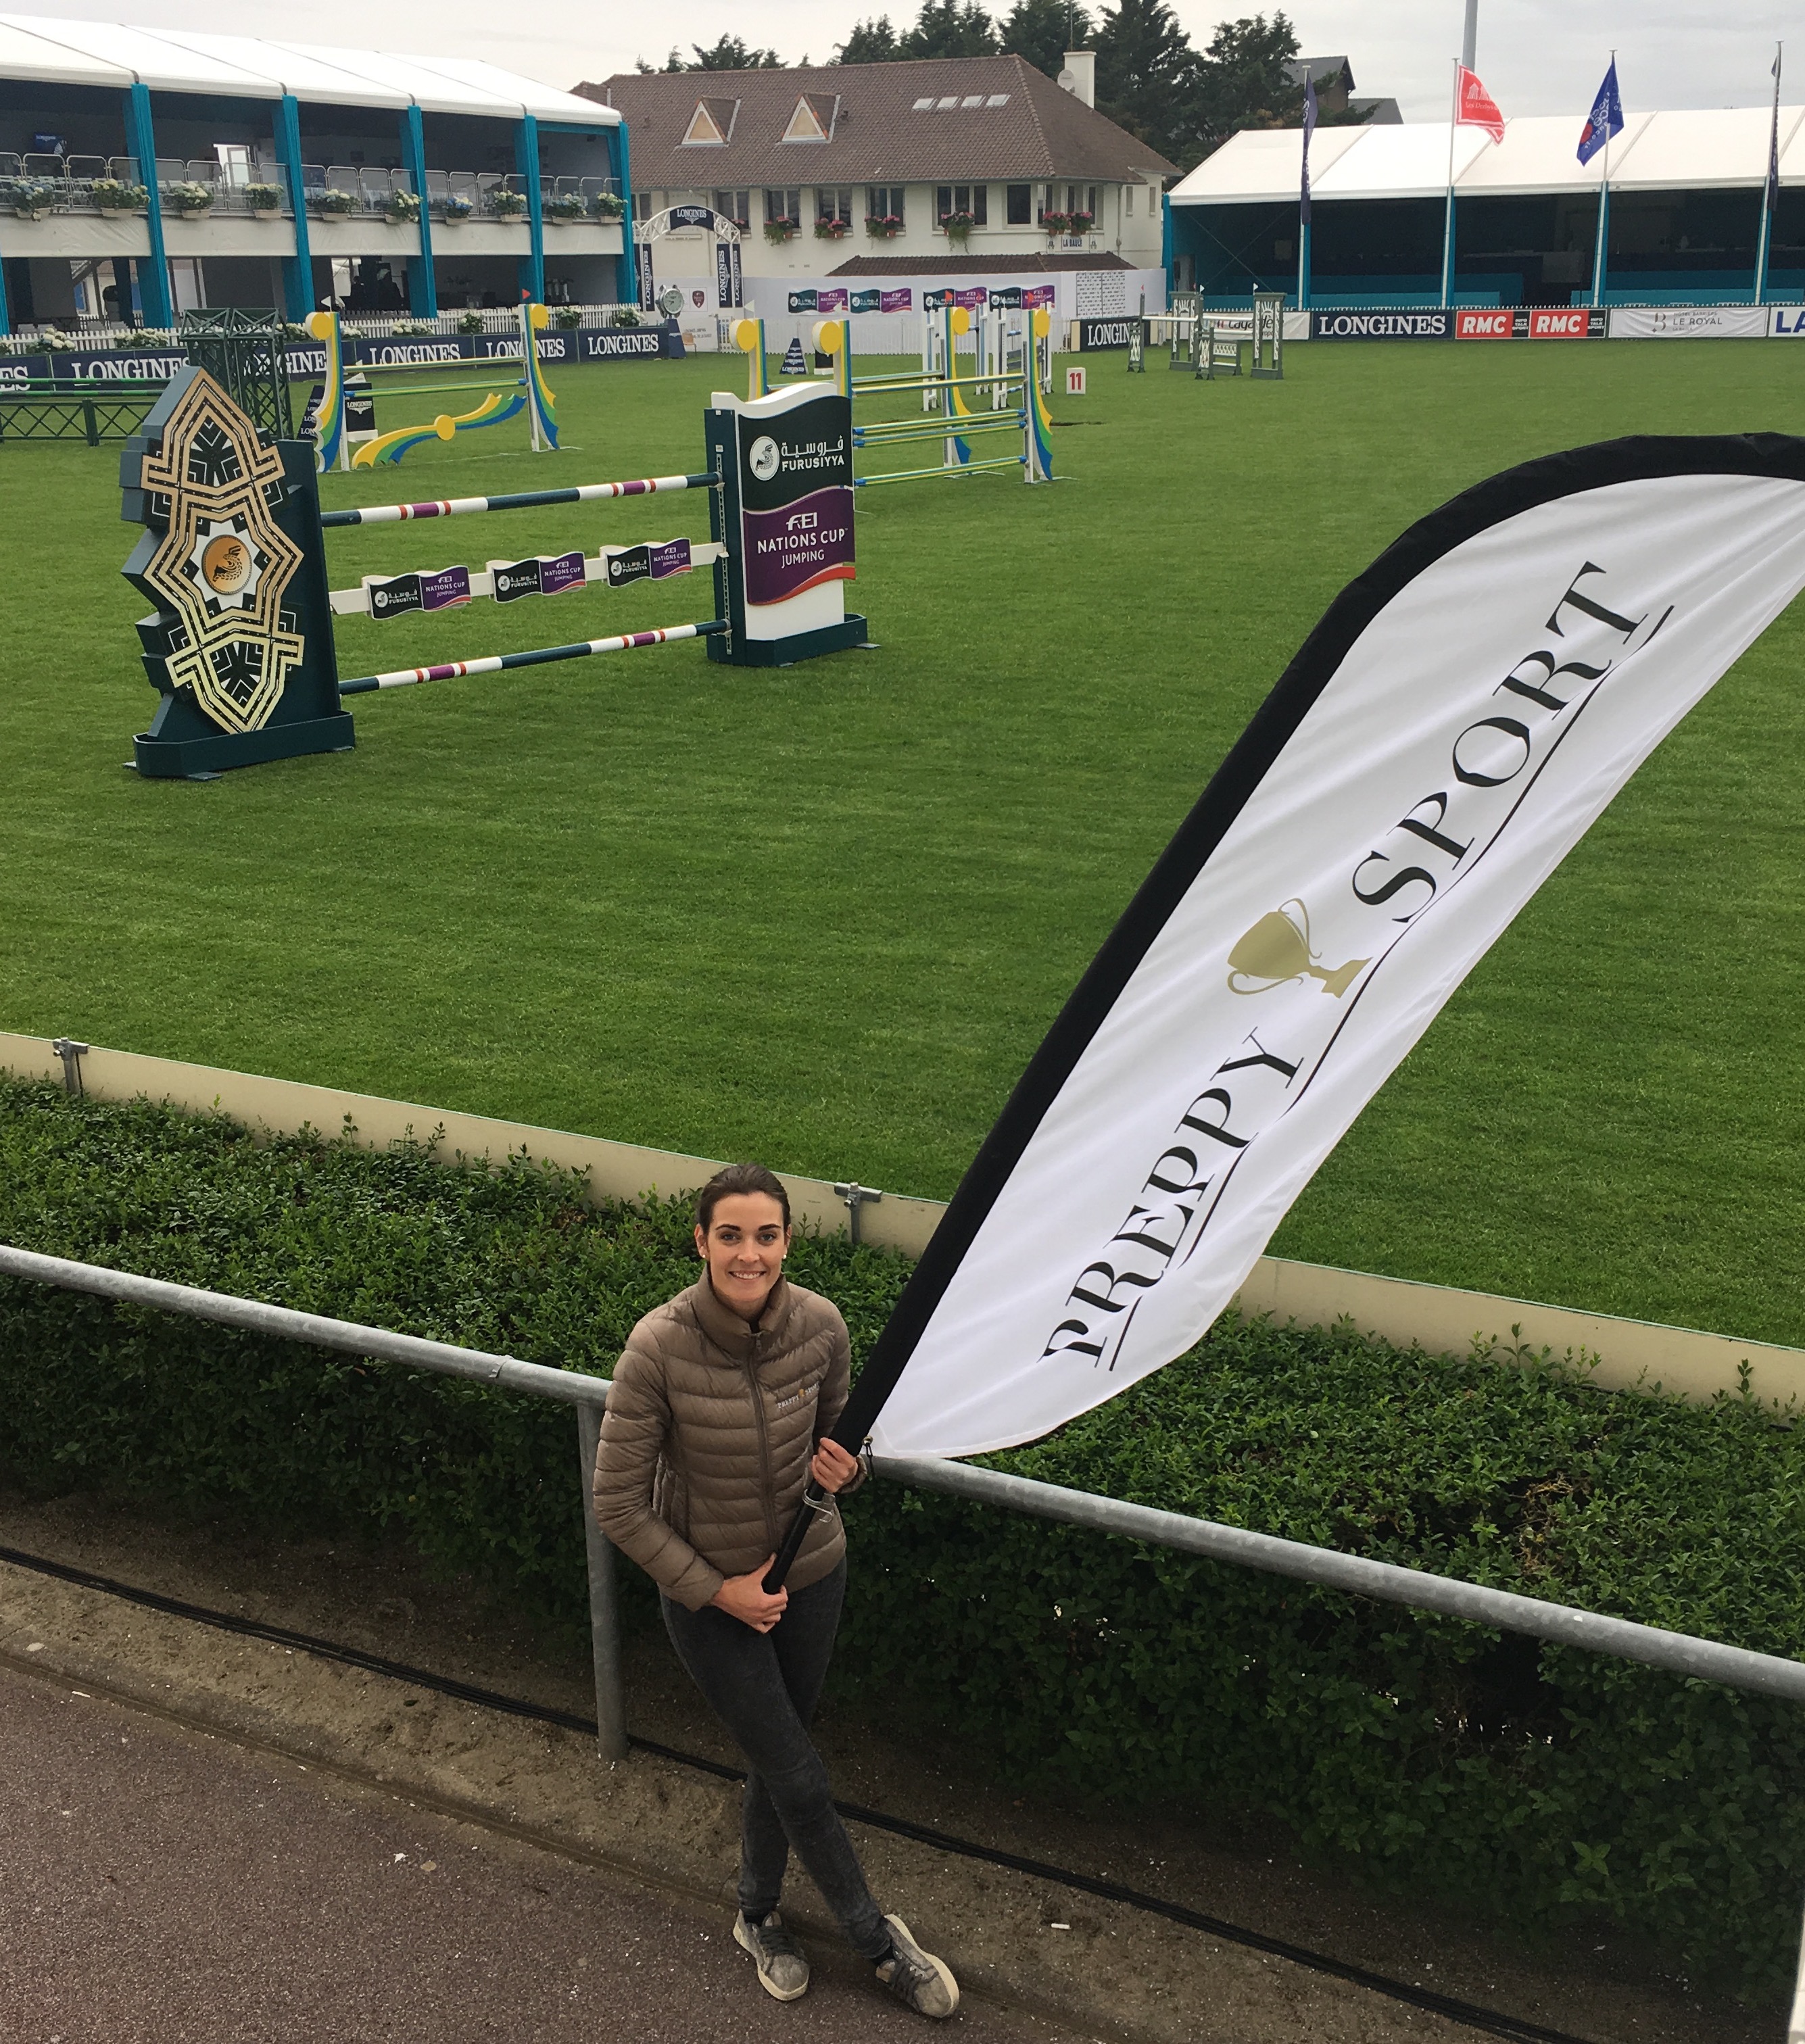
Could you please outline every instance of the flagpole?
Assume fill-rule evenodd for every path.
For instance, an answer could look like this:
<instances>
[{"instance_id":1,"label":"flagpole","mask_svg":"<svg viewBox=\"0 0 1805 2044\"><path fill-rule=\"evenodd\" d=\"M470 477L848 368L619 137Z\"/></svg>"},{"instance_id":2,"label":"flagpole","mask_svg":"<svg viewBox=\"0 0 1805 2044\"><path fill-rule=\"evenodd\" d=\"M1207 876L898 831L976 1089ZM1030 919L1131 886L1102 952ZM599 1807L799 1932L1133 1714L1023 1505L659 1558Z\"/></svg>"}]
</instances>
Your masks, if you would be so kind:
<instances>
[{"instance_id":1,"label":"flagpole","mask_svg":"<svg viewBox=\"0 0 1805 2044\"><path fill-rule=\"evenodd\" d=\"M1451 98L1444 245L1441 299L1441 308L1446 309L1450 305L1454 255L1453 244L1455 198L1453 182L1454 139L1458 109L1460 65L1455 60Z\"/></svg>"},{"instance_id":2,"label":"flagpole","mask_svg":"<svg viewBox=\"0 0 1805 2044\"><path fill-rule=\"evenodd\" d=\"M1601 182L1595 255L1592 305L1595 308L1602 305L1602 291L1608 254L1609 171L1611 145L1613 129L1607 113L1603 154L1603 171ZM1614 49L1611 51L1610 75L1614 80Z\"/></svg>"},{"instance_id":3,"label":"flagpole","mask_svg":"<svg viewBox=\"0 0 1805 2044\"><path fill-rule=\"evenodd\" d=\"M1306 220L1300 224L1299 258L1298 294L1299 309L1307 309L1310 303L1310 223Z\"/></svg>"},{"instance_id":4,"label":"flagpole","mask_svg":"<svg viewBox=\"0 0 1805 2044\"><path fill-rule=\"evenodd\" d=\"M1765 304L1772 214L1777 179L1777 132L1784 43L1776 43L1776 54L1773 68L1774 86L1771 129L1769 164L1764 182L1763 208L1756 268L1754 302L1757 306Z\"/></svg>"}]
</instances>

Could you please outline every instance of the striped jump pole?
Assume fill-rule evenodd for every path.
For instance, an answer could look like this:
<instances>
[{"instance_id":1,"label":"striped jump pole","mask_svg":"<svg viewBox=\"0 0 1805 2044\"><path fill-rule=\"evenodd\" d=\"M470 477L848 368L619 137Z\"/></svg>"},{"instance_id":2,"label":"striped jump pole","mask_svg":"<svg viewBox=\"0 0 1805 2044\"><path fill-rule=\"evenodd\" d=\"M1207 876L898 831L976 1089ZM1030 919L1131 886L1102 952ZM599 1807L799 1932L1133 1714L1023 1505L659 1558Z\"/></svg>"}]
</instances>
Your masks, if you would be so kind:
<instances>
[{"instance_id":1,"label":"striped jump pole","mask_svg":"<svg viewBox=\"0 0 1805 2044\"><path fill-rule=\"evenodd\" d=\"M577 502L585 502L720 486L719 473L705 472L636 480L621 481L494 496L325 511L319 517L322 528L368 525Z\"/></svg>"},{"instance_id":2,"label":"striped jump pole","mask_svg":"<svg viewBox=\"0 0 1805 2044\"><path fill-rule=\"evenodd\" d=\"M701 638L725 632L729 628L726 620L713 620L546 648L529 650L469 661L397 670L339 682L338 692L342 696L411 686L424 682L498 672L583 657Z\"/></svg>"}]
</instances>

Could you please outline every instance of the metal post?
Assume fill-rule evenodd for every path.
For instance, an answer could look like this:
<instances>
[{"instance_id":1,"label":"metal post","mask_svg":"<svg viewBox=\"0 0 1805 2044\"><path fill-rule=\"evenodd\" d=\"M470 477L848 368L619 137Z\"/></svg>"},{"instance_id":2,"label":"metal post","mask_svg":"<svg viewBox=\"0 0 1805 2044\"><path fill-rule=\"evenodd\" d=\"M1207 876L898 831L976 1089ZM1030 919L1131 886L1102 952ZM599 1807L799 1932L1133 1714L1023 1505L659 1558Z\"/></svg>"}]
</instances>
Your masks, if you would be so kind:
<instances>
[{"instance_id":1,"label":"metal post","mask_svg":"<svg viewBox=\"0 0 1805 2044\"><path fill-rule=\"evenodd\" d=\"M849 1210L849 1234L851 1243L856 1247L861 1240L860 1214L861 1207L865 1203L880 1203L883 1196L881 1191L862 1186L856 1182L835 1183L833 1191Z\"/></svg>"},{"instance_id":2,"label":"metal post","mask_svg":"<svg viewBox=\"0 0 1805 2044\"><path fill-rule=\"evenodd\" d=\"M620 1649L614 1548L596 1522L593 1503L593 1482L599 1444L600 1408L584 1402L576 1408L583 1511L585 1531L598 1752L610 1763L625 1758L628 1750L620 1666Z\"/></svg>"},{"instance_id":3,"label":"metal post","mask_svg":"<svg viewBox=\"0 0 1805 2044\"><path fill-rule=\"evenodd\" d=\"M52 1039L51 1048L63 1064L64 1089L70 1097L79 1099L85 1097L80 1060L90 1047L87 1044L65 1038ZM90 444L98 444L98 437L90 432ZM86 407L91 417L91 403Z\"/></svg>"},{"instance_id":4,"label":"metal post","mask_svg":"<svg viewBox=\"0 0 1805 2044\"><path fill-rule=\"evenodd\" d=\"M1463 36L1462 63L1468 70L1476 69L1476 39L1478 11L1478 0L1466 0Z\"/></svg>"}]
</instances>

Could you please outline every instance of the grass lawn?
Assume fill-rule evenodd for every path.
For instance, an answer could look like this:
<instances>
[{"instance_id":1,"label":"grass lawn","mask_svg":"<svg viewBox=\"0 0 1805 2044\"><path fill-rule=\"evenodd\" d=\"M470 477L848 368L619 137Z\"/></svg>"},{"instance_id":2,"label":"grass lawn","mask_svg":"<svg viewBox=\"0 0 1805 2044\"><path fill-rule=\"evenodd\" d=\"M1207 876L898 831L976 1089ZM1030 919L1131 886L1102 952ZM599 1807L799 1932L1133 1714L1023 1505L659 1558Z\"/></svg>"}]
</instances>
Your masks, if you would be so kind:
<instances>
[{"instance_id":1,"label":"grass lawn","mask_svg":"<svg viewBox=\"0 0 1805 2044\"><path fill-rule=\"evenodd\" d=\"M1037 1039L1176 824L1326 603L1409 522L1471 482L1538 453L1622 433L1805 429L1799 366L1787 349L1709 342L1491 347L1319 344L1292 349L1283 385L1211 384L1094 356L1087 399L1055 398L1056 488L1033 491L999 474L862 493L856 600L883 647L770 674L713 667L689 646L357 698L356 753L251 769L206 785L145 782L120 768L156 702L138 668L114 449L10 445L0 451L0 667L6 737L0 830L0 1027L91 1041L929 1194L948 1195ZM1307 1193L1274 1244L1279 1253L1785 1341L1805 1342L1800 1202L1805 932L1794 925L1805 833L1799 611L1783 620L1661 750L1474 975ZM557 385L565 452L534 459L518 425L423 448L396 472L325 478L329 505L515 489L698 467L706 394L744 366L708 358L568 370ZM340 630L346 675L710 615L707 578ZM700 496L329 535L333 578L707 530Z\"/></svg>"}]
</instances>

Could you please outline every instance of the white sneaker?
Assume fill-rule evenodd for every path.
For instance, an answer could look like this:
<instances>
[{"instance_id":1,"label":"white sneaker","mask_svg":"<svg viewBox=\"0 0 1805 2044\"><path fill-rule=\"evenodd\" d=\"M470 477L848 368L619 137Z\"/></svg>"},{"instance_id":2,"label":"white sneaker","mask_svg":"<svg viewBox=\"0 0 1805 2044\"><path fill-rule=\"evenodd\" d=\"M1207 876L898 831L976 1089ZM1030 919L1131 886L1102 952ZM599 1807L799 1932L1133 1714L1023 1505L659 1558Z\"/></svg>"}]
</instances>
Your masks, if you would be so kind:
<instances>
[{"instance_id":1,"label":"white sneaker","mask_svg":"<svg viewBox=\"0 0 1805 2044\"><path fill-rule=\"evenodd\" d=\"M890 1958L876 1966L877 1980L891 1993L919 2015L938 2019L950 2017L958 2008L960 1992L951 1970L941 1959L923 1950L914 1939L906 1923L898 1916L888 1914L883 1919L891 1934L893 1950Z\"/></svg>"},{"instance_id":2,"label":"white sneaker","mask_svg":"<svg viewBox=\"0 0 1805 2044\"><path fill-rule=\"evenodd\" d=\"M783 2003L799 1999L810 1984L810 1967L799 1946L784 1927L779 1912L774 1909L760 1920L749 1920L743 1911L736 1912L733 1932L734 1942L754 1959L760 1982L768 1993Z\"/></svg>"}]
</instances>

